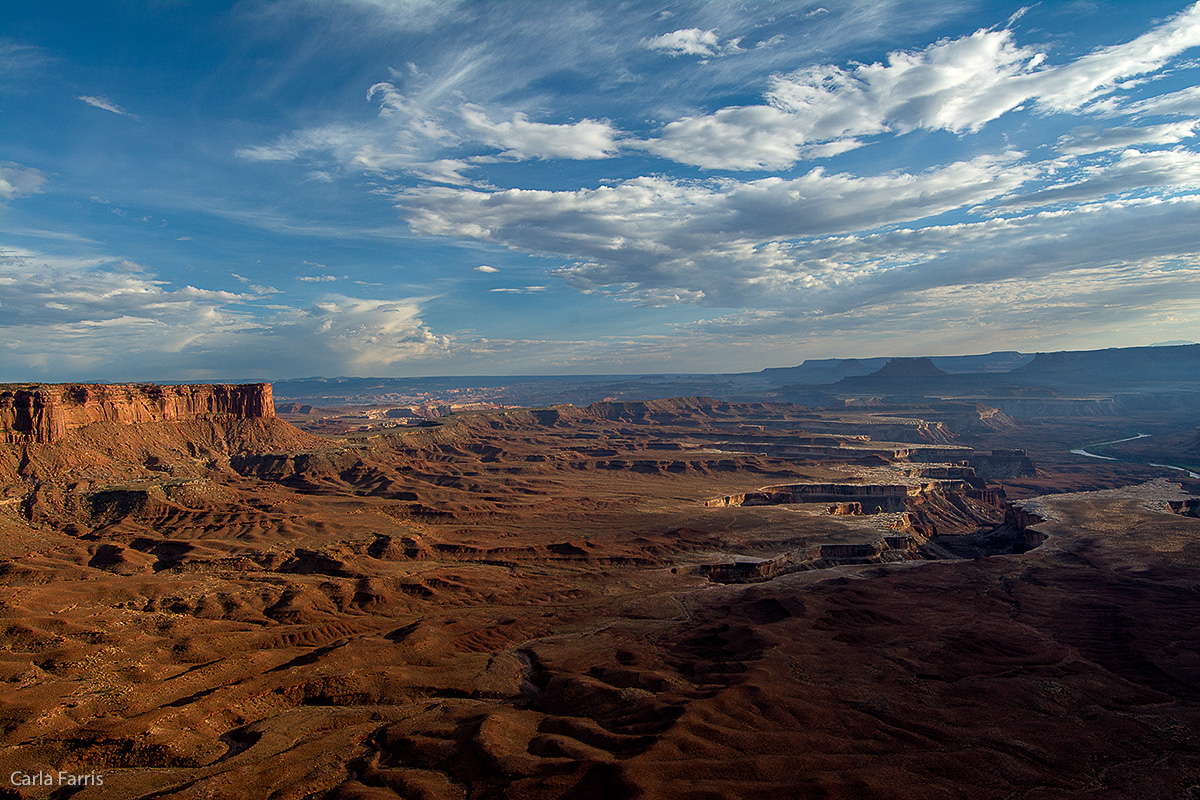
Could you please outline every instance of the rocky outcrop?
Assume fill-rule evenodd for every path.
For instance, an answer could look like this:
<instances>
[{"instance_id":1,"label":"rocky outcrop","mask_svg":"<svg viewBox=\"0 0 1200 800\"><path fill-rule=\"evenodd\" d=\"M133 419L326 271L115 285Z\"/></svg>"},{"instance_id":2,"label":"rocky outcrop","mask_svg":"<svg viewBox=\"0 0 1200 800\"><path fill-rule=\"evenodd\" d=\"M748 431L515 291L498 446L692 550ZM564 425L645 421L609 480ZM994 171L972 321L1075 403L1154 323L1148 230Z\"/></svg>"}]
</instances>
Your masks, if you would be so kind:
<instances>
[{"instance_id":1,"label":"rocky outcrop","mask_svg":"<svg viewBox=\"0 0 1200 800\"><path fill-rule=\"evenodd\" d=\"M1036 464L1029 457L1026 451L1017 449L992 450L989 454L976 453L968 458L968 462L980 477L993 480L1011 478L1037 476Z\"/></svg>"},{"instance_id":2,"label":"rocky outcrop","mask_svg":"<svg viewBox=\"0 0 1200 800\"><path fill-rule=\"evenodd\" d=\"M1184 516L1200 518L1200 498L1192 498L1188 499L1175 501L1168 501L1168 505L1172 512Z\"/></svg>"},{"instance_id":3,"label":"rocky outcrop","mask_svg":"<svg viewBox=\"0 0 1200 800\"><path fill-rule=\"evenodd\" d=\"M822 569L840 565L899 562L937 557L920 549L925 539L906 534L885 536L870 542L821 544L813 545L767 560L739 561L701 565L693 570L708 577L710 581L727 584L760 582L803 570Z\"/></svg>"},{"instance_id":4,"label":"rocky outcrop","mask_svg":"<svg viewBox=\"0 0 1200 800\"><path fill-rule=\"evenodd\" d=\"M856 503L863 513L875 513L901 511L905 509L905 502L911 490L909 486L882 484L796 484L769 488L762 491L732 495L707 501L706 507L727 507L805 503Z\"/></svg>"},{"instance_id":5,"label":"rocky outcrop","mask_svg":"<svg viewBox=\"0 0 1200 800\"><path fill-rule=\"evenodd\" d=\"M239 419L259 419L275 417L271 384L260 384L165 385L145 384L106 385L102 384L51 384L11 385L0 387L0 441L7 443L52 443L61 439L71 430L102 421L130 424L150 422L187 421L216 413Z\"/></svg>"}]
</instances>

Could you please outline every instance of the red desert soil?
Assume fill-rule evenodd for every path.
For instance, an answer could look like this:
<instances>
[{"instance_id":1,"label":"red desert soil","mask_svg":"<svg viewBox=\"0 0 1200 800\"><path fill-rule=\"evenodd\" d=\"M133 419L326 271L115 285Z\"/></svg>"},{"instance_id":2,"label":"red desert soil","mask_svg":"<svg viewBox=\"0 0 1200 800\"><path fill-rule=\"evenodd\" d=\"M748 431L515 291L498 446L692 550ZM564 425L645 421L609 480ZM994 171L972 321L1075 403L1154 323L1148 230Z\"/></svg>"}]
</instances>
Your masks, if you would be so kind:
<instances>
[{"instance_id":1,"label":"red desert soil","mask_svg":"<svg viewBox=\"0 0 1200 800\"><path fill-rule=\"evenodd\" d=\"M318 439L265 412L193 409L171 419L80 421L39 442L0 444L0 774L101 775L103 786L16 786L20 798L471 798L1179 798L1200 796L1200 519L1170 513L1167 501L1185 497L1171 482L1042 496L1015 510L960 462L861 438L816 426L812 413L790 405L736 405L696 399L459 415L429 427L340 440ZM806 484L843 487L844 503L725 504L731 497L801 497ZM790 456L785 448L803 440L811 448L847 445L841 456ZM1129 483L1119 467L1096 464L1090 482ZM1072 483L1044 468L1014 482Z\"/></svg>"}]
</instances>

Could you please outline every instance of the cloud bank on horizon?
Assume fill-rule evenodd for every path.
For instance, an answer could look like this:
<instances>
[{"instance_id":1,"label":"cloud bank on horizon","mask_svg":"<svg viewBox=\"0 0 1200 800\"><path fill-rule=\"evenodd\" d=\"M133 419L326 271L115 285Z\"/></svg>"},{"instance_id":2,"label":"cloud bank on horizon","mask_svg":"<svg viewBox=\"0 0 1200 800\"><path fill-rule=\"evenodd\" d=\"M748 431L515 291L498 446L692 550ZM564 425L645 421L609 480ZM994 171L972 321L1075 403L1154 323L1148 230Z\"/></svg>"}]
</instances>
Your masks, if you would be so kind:
<instances>
[{"instance_id":1,"label":"cloud bank on horizon","mask_svg":"<svg viewBox=\"0 0 1200 800\"><path fill-rule=\"evenodd\" d=\"M1087 348L1197 339L1200 322L1200 3L1152 2L1034 4L943 2L572 3L405 0L250 0L232 5L176 4L147 11L79 4L72 36L43 4L18 2L0 56L7 133L0 141L0 348L0 380L280 378L307 375L742 371L824 357Z\"/></svg>"}]
</instances>

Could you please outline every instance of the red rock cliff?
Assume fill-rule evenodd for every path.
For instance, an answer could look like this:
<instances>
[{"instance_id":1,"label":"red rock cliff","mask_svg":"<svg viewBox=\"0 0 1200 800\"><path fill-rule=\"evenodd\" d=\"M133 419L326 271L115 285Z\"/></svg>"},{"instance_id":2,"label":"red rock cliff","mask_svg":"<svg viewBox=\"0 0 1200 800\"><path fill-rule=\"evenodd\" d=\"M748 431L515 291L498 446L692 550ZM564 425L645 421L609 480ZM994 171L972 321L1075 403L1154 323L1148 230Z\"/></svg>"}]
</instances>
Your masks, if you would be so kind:
<instances>
[{"instance_id":1,"label":"red rock cliff","mask_svg":"<svg viewBox=\"0 0 1200 800\"><path fill-rule=\"evenodd\" d=\"M271 384L234 384L164 386L152 384L104 385L100 384L43 384L0 387L0 443L48 443L60 439L70 430L98 421L109 421L129 424L135 423L194 419L205 414L225 414L240 418L266 418L275 416Z\"/></svg>"}]
</instances>

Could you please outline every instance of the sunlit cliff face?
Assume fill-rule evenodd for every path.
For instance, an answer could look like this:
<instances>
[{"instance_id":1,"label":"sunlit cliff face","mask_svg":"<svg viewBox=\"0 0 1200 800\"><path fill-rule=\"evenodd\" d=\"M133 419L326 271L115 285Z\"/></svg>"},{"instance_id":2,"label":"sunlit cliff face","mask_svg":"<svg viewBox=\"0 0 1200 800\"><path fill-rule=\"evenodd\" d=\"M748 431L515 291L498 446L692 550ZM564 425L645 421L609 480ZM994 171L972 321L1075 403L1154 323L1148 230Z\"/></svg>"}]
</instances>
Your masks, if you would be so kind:
<instances>
[{"instance_id":1,"label":"sunlit cliff face","mask_svg":"<svg viewBox=\"0 0 1200 800\"><path fill-rule=\"evenodd\" d=\"M0 387L0 433L6 443L50 443L60 440L69 431L100 420L128 424L150 422L184 421L210 414L226 415L240 419L262 419L275 417L271 384L174 386L142 385L94 385L65 384L45 386Z\"/></svg>"}]
</instances>

